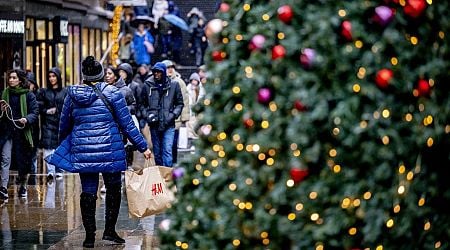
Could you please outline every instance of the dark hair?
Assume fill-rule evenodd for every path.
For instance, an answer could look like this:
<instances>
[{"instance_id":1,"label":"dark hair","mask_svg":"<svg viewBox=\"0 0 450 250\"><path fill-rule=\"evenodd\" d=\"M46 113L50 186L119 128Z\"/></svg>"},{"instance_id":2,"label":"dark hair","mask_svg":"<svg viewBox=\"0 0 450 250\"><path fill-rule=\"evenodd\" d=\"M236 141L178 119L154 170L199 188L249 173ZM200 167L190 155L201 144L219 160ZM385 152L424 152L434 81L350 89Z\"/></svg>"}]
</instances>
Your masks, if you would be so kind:
<instances>
[{"instance_id":1,"label":"dark hair","mask_svg":"<svg viewBox=\"0 0 450 250\"><path fill-rule=\"evenodd\" d=\"M119 71L118 69L111 65L108 65L105 69L105 76L106 74L107 69L110 69L116 77L118 81L119 80L121 76L120 77Z\"/></svg>"},{"instance_id":2,"label":"dark hair","mask_svg":"<svg viewBox=\"0 0 450 250\"><path fill-rule=\"evenodd\" d=\"M20 69L12 69L7 72L8 79L11 74L12 73L16 73L19 79L20 83L20 87L25 88L27 88L28 85L27 80L27 76L26 72Z\"/></svg>"}]
</instances>

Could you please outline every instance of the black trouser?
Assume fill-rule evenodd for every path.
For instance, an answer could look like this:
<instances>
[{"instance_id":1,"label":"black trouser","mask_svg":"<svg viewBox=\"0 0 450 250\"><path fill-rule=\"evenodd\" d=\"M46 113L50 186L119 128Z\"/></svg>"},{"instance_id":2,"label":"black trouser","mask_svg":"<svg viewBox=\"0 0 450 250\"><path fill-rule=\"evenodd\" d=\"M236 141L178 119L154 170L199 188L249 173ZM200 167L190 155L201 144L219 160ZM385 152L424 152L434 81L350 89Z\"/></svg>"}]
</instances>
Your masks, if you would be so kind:
<instances>
[{"instance_id":1,"label":"black trouser","mask_svg":"<svg viewBox=\"0 0 450 250\"><path fill-rule=\"evenodd\" d=\"M172 146L172 150L173 164L177 163L177 159L178 145L179 133L179 129L175 129L173 145Z\"/></svg>"}]
</instances>

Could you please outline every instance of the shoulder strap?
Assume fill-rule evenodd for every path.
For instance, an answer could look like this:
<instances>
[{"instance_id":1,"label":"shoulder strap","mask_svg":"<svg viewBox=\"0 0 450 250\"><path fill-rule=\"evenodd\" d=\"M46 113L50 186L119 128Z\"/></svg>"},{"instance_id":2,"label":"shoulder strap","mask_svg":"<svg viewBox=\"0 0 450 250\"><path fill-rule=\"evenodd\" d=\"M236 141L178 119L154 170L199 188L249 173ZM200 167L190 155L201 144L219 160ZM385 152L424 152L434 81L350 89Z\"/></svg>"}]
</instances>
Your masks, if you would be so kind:
<instances>
[{"instance_id":1,"label":"shoulder strap","mask_svg":"<svg viewBox=\"0 0 450 250\"><path fill-rule=\"evenodd\" d=\"M99 90L97 86L92 84L93 83L85 83L92 88L97 95L103 102L112 115L115 121L116 119L113 108L111 106L109 102L106 98L104 94Z\"/></svg>"}]
</instances>

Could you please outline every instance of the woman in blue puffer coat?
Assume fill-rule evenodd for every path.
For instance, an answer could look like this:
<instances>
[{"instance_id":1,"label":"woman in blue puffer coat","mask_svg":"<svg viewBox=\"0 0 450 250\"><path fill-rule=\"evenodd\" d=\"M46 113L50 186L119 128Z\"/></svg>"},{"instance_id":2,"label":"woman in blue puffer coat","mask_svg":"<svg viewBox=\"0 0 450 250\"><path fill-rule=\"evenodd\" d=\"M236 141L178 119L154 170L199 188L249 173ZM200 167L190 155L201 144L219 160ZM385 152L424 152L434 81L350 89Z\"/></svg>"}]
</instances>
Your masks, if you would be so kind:
<instances>
[{"instance_id":1,"label":"woman in blue puffer coat","mask_svg":"<svg viewBox=\"0 0 450 250\"><path fill-rule=\"evenodd\" d=\"M59 132L61 143L53 155L45 160L57 167L80 174L82 192L80 198L80 205L83 223L86 233L86 237L82 247L94 248L96 226L95 221L96 202L99 183L99 173L102 173L106 188L106 195L105 228L102 239L120 243L126 242L115 232L115 225L117 221L121 199L121 171L126 170L126 156L120 131L128 138L147 159L151 157L151 152L137 127L133 123L130 113L126 105L124 97L117 88L102 82L104 74L103 66L90 55L82 63L83 84L71 86L65 99L61 116ZM95 88L102 92L114 115L110 111L104 102L96 93Z\"/></svg>"}]
</instances>

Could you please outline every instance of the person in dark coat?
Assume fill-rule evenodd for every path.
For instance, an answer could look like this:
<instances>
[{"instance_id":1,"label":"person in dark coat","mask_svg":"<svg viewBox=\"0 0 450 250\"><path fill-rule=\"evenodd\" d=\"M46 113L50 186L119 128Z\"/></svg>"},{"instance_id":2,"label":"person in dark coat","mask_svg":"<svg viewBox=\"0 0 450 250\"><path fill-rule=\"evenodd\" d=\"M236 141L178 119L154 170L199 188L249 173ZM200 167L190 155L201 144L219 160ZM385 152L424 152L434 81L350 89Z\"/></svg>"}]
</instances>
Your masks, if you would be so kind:
<instances>
[{"instance_id":1,"label":"person in dark coat","mask_svg":"<svg viewBox=\"0 0 450 250\"><path fill-rule=\"evenodd\" d=\"M118 66L118 68L119 74L122 80L125 82L126 86L130 88L136 100L136 105L139 106L142 102L140 98L142 90L141 86L137 83L138 82L133 81L133 75L134 77L132 66L127 63L123 63ZM132 145L128 145L125 149L127 153L127 161L129 166L131 166L133 161L133 153L136 149ZM137 119L136 112L134 109L132 113L133 119Z\"/></svg>"},{"instance_id":2,"label":"person in dark coat","mask_svg":"<svg viewBox=\"0 0 450 250\"><path fill-rule=\"evenodd\" d=\"M40 116L38 116L38 120L33 124L32 129L33 145L35 145L35 147L33 147L32 158L32 162L29 179L28 182L29 185L35 185L36 183L37 165L38 146L40 141ZM37 97L39 89L40 89L38 84L34 73L30 71L31 72L27 72L27 77L28 87L30 91L31 92Z\"/></svg>"},{"instance_id":3,"label":"person in dark coat","mask_svg":"<svg viewBox=\"0 0 450 250\"><path fill-rule=\"evenodd\" d=\"M133 120L136 119L135 125L138 123L136 116L135 117L136 111L136 101L132 91L126 84L124 80L120 77L119 71L112 66L108 66L105 71L105 82L114 86L117 87L124 97L129 111L133 118ZM127 144L125 148L127 157L127 165L131 167L133 160L133 154L135 150L133 146ZM103 190L103 186L102 188L101 190Z\"/></svg>"},{"instance_id":4,"label":"person in dark coat","mask_svg":"<svg viewBox=\"0 0 450 250\"><path fill-rule=\"evenodd\" d=\"M138 83L139 88L137 88L141 91L142 91L144 84L145 80L149 77L150 77L149 66L144 64L143 64L138 67L137 72L132 81ZM147 123L146 117L143 116L140 111L139 107L137 107L136 114L137 120L138 118L140 128L142 133L142 131ZM139 98L141 97L141 93L137 93L135 97L135 98Z\"/></svg>"},{"instance_id":5,"label":"person in dark coat","mask_svg":"<svg viewBox=\"0 0 450 250\"><path fill-rule=\"evenodd\" d=\"M8 199L8 192L7 192L9 176L9 170L12 163L17 165L20 186L18 194L21 198L27 198L27 179L31 169L32 154L34 145L32 135L32 126L38 120L39 108L34 94L29 91L25 72L18 69L8 71L8 86L1 95L0 110L1 110L0 121L0 148L2 149L1 164L1 177L2 181L0 189L0 198L4 200Z\"/></svg>"},{"instance_id":6,"label":"person in dark coat","mask_svg":"<svg viewBox=\"0 0 450 250\"><path fill-rule=\"evenodd\" d=\"M173 163L172 147L173 145L175 130L175 121L180 115L184 106L182 93L178 82L171 80L166 73L166 67L164 63L158 61L152 69L153 76L149 77L145 82L142 92L143 100L142 111L145 115L149 124L155 159L156 164L165 166L172 167Z\"/></svg>"},{"instance_id":7,"label":"person in dark coat","mask_svg":"<svg viewBox=\"0 0 450 250\"><path fill-rule=\"evenodd\" d=\"M67 89L62 86L61 70L55 66L48 71L48 79L46 88L41 88L38 92L37 98L39 105L41 120L41 134L40 147L43 148L43 157L46 158L47 156L52 154L58 145L58 133L60 118L64 101L67 94ZM55 169L55 166L51 164L47 164L47 181L53 181L54 176L61 177L63 172L59 169Z\"/></svg>"},{"instance_id":8,"label":"person in dark coat","mask_svg":"<svg viewBox=\"0 0 450 250\"><path fill-rule=\"evenodd\" d=\"M121 171L127 170L126 159L123 141L120 131L143 153L146 159L150 159L151 153L141 134L134 124L124 98L120 91L115 87L102 82L104 74L103 66L90 55L82 63L83 84L70 86L64 102L59 131L59 137L62 141L51 157L45 158L49 163L72 172L79 172L82 192L80 196L80 204L82 220L86 233L86 237L83 243L83 247L94 248L96 227L95 217L97 194L99 183L99 173L101 173L106 187L106 195L105 228L102 239L122 244L126 241L115 232L115 227L118 217L121 199ZM96 92L97 88L106 97L104 102ZM108 103L112 110L110 111L105 103Z\"/></svg>"}]
</instances>

